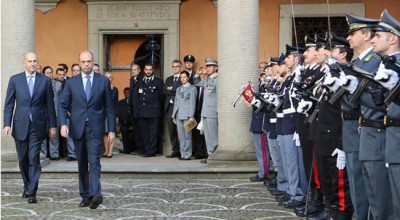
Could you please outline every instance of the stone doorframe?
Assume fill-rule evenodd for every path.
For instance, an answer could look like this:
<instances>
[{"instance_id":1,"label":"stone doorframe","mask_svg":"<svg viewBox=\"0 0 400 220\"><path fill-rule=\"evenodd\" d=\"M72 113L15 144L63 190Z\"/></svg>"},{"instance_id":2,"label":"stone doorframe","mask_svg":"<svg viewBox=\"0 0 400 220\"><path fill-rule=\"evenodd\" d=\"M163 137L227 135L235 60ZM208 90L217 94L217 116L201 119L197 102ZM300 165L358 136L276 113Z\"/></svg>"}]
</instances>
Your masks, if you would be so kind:
<instances>
[{"instance_id":1,"label":"stone doorframe","mask_svg":"<svg viewBox=\"0 0 400 220\"><path fill-rule=\"evenodd\" d=\"M285 44L291 44L292 40L292 6L287 4L281 4L280 7L279 30L279 49L280 53L285 52ZM293 4L294 17L326 17L328 13L328 8L327 4ZM359 16L365 16L365 3L347 3L345 4L329 4L329 14L331 17L338 16L345 16L345 14L350 13Z\"/></svg>"},{"instance_id":2,"label":"stone doorframe","mask_svg":"<svg viewBox=\"0 0 400 220\"><path fill-rule=\"evenodd\" d=\"M85 0L88 6L88 48L93 52L95 61L100 62L104 60L103 49L103 36L106 34L164 34L164 56L163 60L164 64L170 63L175 59L179 59L179 6L182 0L157 0L153 1L147 0L114 1L108 0ZM164 74L169 71L169 65L164 65Z\"/></svg>"}]
</instances>

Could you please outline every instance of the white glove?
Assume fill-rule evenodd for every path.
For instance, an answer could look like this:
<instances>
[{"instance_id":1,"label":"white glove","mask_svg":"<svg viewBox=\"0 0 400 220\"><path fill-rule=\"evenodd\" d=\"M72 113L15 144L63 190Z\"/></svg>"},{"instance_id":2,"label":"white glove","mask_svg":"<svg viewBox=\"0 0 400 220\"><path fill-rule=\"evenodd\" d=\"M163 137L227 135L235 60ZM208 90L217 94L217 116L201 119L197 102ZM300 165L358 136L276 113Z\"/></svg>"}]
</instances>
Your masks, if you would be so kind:
<instances>
[{"instance_id":1,"label":"white glove","mask_svg":"<svg viewBox=\"0 0 400 220\"><path fill-rule=\"evenodd\" d=\"M390 90L398 83L399 79L398 75L395 71L388 69L386 69L383 63L381 63L374 78L377 81L384 87Z\"/></svg>"},{"instance_id":2,"label":"white glove","mask_svg":"<svg viewBox=\"0 0 400 220\"><path fill-rule=\"evenodd\" d=\"M329 57L328 59L327 57L326 64L331 65L335 64L336 62L337 64L337 60L335 58L331 57Z\"/></svg>"},{"instance_id":3,"label":"white glove","mask_svg":"<svg viewBox=\"0 0 400 220\"><path fill-rule=\"evenodd\" d=\"M302 65L297 65L297 66L294 72L294 82L299 83L301 80L302 71L304 70L304 66Z\"/></svg>"},{"instance_id":4,"label":"white glove","mask_svg":"<svg viewBox=\"0 0 400 220\"><path fill-rule=\"evenodd\" d=\"M297 110L298 113L306 114L309 109L310 111L311 106L312 108L312 103L311 101L307 101L303 99L302 98L298 105Z\"/></svg>"},{"instance_id":5,"label":"white glove","mask_svg":"<svg viewBox=\"0 0 400 220\"><path fill-rule=\"evenodd\" d=\"M299 135L296 131L293 136L293 140L295 141L295 146L300 147L301 145L300 144L300 140Z\"/></svg>"},{"instance_id":6,"label":"white glove","mask_svg":"<svg viewBox=\"0 0 400 220\"><path fill-rule=\"evenodd\" d=\"M254 96L251 102L251 105L257 108L257 109L261 107L261 101L260 100L255 98Z\"/></svg>"},{"instance_id":7,"label":"white glove","mask_svg":"<svg viewBox=\"0 0 400 220\"><path fill-rule=\"evenodd\" d=\"M359 83L359 81L355 76L349 75L341 75L340 79L339 81L343 88L344 88L351 93L352 95L357 88Z\"/></svg>"},{"instance_id":8,"label":"white glove","mask_svg":"<svg viewBox=\"0 0 400 220\"><path fill-rule=\"evenodd\" d=\"M332 156L338 155L337 156L337 161L336 165L339 170L343 170L344 169L346 164L346 160L344 151L341 150L337 148L333 151Z\"/></svg>"},{"instance_id":9,"label":"white glove","mask_svg":"<svg viewBox=\"0 0 400 220\"><path fill-rule=\"evenodd\" d=\"M279 97L275 94L270 94L270 95L267 101L273 105L276 106L279 104Z\"/></svg>"},{"instance_id":10,"label":"white glove","mask_svg":"<svg viewBox=\"0 0 400 220\"><path fill-rule=\"evenodd\" d=\"M267 100L268 100L270 94L268 92L263 94L262 94L264 99Z\"/></svg>"},{"instance_id":11,"label":"white glove","mask_svg":"<svg viewBox=\"0 0 400 220\"><path fill-rule=\"evenodd\" d=\"M330 90L334 92L338 90L338 89L341 85L338 78L336 77L332 77L331 74L327 74L323 82L323 85L327 86Z\"/></svg>"}]
</instances>

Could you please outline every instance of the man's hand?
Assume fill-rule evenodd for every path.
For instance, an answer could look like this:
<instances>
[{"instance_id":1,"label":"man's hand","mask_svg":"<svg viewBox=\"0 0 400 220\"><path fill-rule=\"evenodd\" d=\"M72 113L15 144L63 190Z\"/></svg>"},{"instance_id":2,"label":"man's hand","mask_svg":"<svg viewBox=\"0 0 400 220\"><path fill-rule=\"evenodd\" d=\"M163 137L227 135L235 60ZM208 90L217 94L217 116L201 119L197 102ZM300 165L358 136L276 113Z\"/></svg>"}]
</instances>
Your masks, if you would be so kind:
<instances>
[{"instance_id":1,"label":"man's hand","mask_svg":"<svg viewBox=\"0 0 400 220\"><path fill-rule=\"evenodd\" d=\"M176 125L176 119L174 117L172 120L175 125Z\"/></svg>"},{"instance_id":2,"label":"man's hand","mask_svg":"<svg viewBox=\"0 0 400 220\"><path fill-rule=\"evenodd\" d=\"M108 132L108 143L110 144L114 142L115 140L115 132Z\"/></svg>"},{"instance_id":3,"label":"man's hand","mask_svg":"<svg viewBox=\"0 0 400 220\"><path fill-rule=\"evenodd\" d=\"M346 160L344 151L341 150L337 148L333 151L332 156L338 155L337 156L337 163L336 165L339 170L343 170L344 169L346 164Z\"/></svg>"},{"instance_id":4,"label":"man's hand","mask_svg":"<svg viewBox=\"0 0 400 220\"><path fill-rule=\"evenodd\" d=\"M304 71L304 66L302 65L297 65L297 66L294 72L294 82L299 83L301 80L301 76L303 69Z\"/></svg>"},{"instance_id":5,"label":"man's hand","mask_svg":"<svg viewBox=\"0 0 400 220\"><path fill-rule=\"evenodd\" d=\"M60 131L62 137L67 138L68 138L69 132L69 130L67 126L66 125L62 125Z\"/></svg>"},{"instance_id":6,"label":"man's hand","mask_svg":"<svg viewBox=\"0 0 400 220\"><path fill-rule=\"evenodd\" d=\"M388 69L386 69L384 65L381 63L374 78L377 81L384 87L390 90L394 87L395 87L399 80L399 76L398 75L395 71Z\"/></svg>"},{"instance_id":7,"label":"man's hand","mask_svg":"<svg viewBox=\"0 0 400 220\"><path fill-rule=\"evenodd\" d=\"M56 128L50 128L49 131L49 138L54 138L56 135Z\"/></svg>"},{"instance_id":8,"label":"man's hand","mask_svg":"<svg viewBox=\"0 0 400 220\"><path fill-rule=\"evenodd\" d=\"M355 76L349 75L341 75L339 80L341 84L346 90L350 92L350 94L353 94L357 88L359 83L359 81Z\"/></svg>"},{"instance_id":9,"label":"man's hand","mask_svg":"<svg viewBox=\"0 0 400 220\"><path fill-rule=\"evenodd\" d=\"M293 136L293 140L295 141L295 146L300 147L301 145L299 135L296 131Z\"/></svg>"},{"instance_id":10,"label":"man's hand","mask_svg":"<svg viewBox=\"0 0 400 220\"><path fill-rule=\"evenodd\" d=\"M3 133L4 135L8 135L9 136L11 132L9 131L11 131L11 127L9 126L7 126L3 128Z\"/></svg>"}]
</instances>

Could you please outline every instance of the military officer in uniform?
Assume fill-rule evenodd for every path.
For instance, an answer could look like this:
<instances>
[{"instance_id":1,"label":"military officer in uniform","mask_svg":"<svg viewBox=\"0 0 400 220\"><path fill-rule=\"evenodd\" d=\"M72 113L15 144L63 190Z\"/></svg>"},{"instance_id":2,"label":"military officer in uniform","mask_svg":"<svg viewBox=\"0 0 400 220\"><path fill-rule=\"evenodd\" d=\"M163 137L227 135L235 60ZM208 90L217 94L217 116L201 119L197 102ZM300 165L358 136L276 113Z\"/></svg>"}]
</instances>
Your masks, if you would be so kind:
<instances>
[{"instance_id":1,"label":"military officer in uniform","mask_svg":"<svg viewBox=\"0 0 400 220\"><path fill-rule=\"evenodd\" d=\"M185 71L187 71L189 74L189 81L192 85L193 84L193 80L196 74L196 73L193 69L195 61L195 57L193 55L189 54L185 56L183 60L184 61Z\"/></svg>"},{"instance_id":2,"label":"military officer in uniform","mask_svg":"<svg viewBox=\"0 0 400 220\"><path fill-rule=\"evenodd\" d=\"M172 67L173 75L169 76L165 81L163 93L164 92L165 97L166 95L164 106L164 111L166 115L167 124L169 135L170 142L172 147L172 153L166 156L168 158L172 158L176 157L179 158L181 157L180 152L180 147L177 130L177 124L173 123L171 118L174 107L174 103L177 87L181 86L180 75L182 63L180 60L174 60L172 63Z\"/></svg>"},{"instance_id":3,"label":"military officer in uniform","mask_svg":"<svg viewBox=\"0 0 400 220\"><path fill-rule=\"evenodd\" d=\"M385 140L385 133L384 116L386 111L383 94L386 90L379 84L368 82L366 89L362 92L358 101L361 106L361 111L362 115L359 121L360 133L359 159L362 165L357 175L362 174L365 183L366 191L371 213L373 219L390 219L393 214L392 205L385 202L391 199L388 172L384 162ZM354 65L370 73L375 73L379 67L380 59L373 51L371 40L374 34L371 29L377 25L379 21L374 19L363 18L348 14L346 15L349 25L350 31L347 38L351 48L360 56L354 61ZM359 86L360 80L351 75L347 75L340 79L342 83L352 96L358 93L356 90L362 87ZM365 204L366 200L360 201L356 201L356 205L361 205ZM354 176L354 178L360 178L360 176ZM360 193L356 193L356 198L359 194Z\"/></svg>"},{"instance_id":4,"label":"military officer in uniform","mask_svg":"<svg viewBox=\"0 0 400 220\"><path fill-rule=\"evenodd\" d=\"M151 157L156 155L157 149L157 142L159 131L160 121L161 117L162 105L164 99L163 94L163 81L159 78L154 75L154 68L152 64L145 64L144 71L145 75L141 81L136 87L133 93L133 103L134 113L133 111L134 118L138 119L139 126L141 130L141 134L143 141L142 143L144 148L142 153L140 155L144 157Z\"/></svg>"},{"instance_id":5,"label":"military officer in uniform","mask_svg":"<svg viewBox=\"0 0 400 220\"><path fill-rule=\"evenodd\" d=\"M392 199L393 213L392 217L400 218L400 152L399 148L400 144L400 98L398 95L394 102L388 103L387 113L385 117L386 133L385 158L388 168L390 186ZM375 35L372 41L375 52L396 57L397 59L397 67L400 68L400 22L391 16L386 9L382 13L379 25L375 29ZM388 89L390 94L394 87L398 85L399 81L398 75L400 72L396 72L386 67L382 62L379 67L375 79L379 81L381 85ZM385 205L389 204L387 199Z\"/></svg>"},{"instance_id":6,"label":"military officer in uniform","mask_svg":"<svg viewBox=\"0 0 400 220\"><path fill-rule=\"evenodd\" d=\"M218 63L215 59L211 57L207 57L205 61L208 76L205 80L199 81L198 77L194 80L197 87L198 86L203 86L204 90L204 97L201 116L203 121L204 131L208 156L214 153L218 146L218 118L217 97L218 75L217 71L218 69ZM204 159L199 162L203 163L207 163L207 159Z\"/></svg>"}]
</instances>

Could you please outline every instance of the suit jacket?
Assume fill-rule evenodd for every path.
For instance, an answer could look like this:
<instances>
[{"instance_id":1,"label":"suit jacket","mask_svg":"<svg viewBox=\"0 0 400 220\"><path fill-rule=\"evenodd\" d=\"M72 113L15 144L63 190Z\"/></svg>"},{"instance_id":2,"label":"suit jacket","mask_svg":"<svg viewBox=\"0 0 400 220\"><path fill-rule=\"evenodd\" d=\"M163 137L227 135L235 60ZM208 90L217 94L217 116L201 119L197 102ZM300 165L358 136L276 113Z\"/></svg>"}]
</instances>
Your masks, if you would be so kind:
<instances>
[{"instance_id":1,"label":"suit jacket","mask_svg":"<svg viewBox=\"0 0 400 220\"><path fill-rule=\"evenodd\" d=\"M97 138L102 138L105 132L105 122L107 119L108 127L108 131L113 132L116 130L115 119L114 104L110 90L110 82L108 78L99 74L94 73L89 101L87 102L81 74L68 80L67 80L60 100L58 117L60 125L66 125L67 111L70 111L69 136L74 139L79 139L83 136L86 120L91 124L91 128Z\"/></svg>"},{"instance_id":2,"label":"suit jacket","mask_svg":"<svg viewBox=\"0 0 400 220\"><path fill-rule=\"evenodd\" d=\"M4 107L4 126L11 126L13 120L12 136L17 140L25 140L28 135L30 116L31 113L32 117L32 123L38 140L47 138L48 132L48 125L52 128L57 128L54 101L54 96L51 81L51 79L41 74L36 74L32 98L30 95L25 72L22 72L11 77L9 81Z\"/></svg>"},{"instance_id":3,"label":"suit jacket","mask_svg":"<svg viewBox=\"0 0 400 220\"><path fill-rule=\"evenodd\" d=\"M197 91L195 86L191 85L189 87L179 86L176 93L173 112L171 117L174 119L175 118L180 120L184 120L194 116L195 114L196 103Z\"/></svg>"},{"instance_id":4,"label":"suit jacket","mask_svg":"<svg viewBox=\"0 0 400 220\"><path fill-rule=\"evenodd\" d=\"M129 94L131 112L132 118L134 118L135 110L133 104L134 103L133 100L135 96L134 95L135 91L137 91L137 89L136 87L142 82L142 78L139 74L135 79L135 77L131 77L130 82L130 96ZM135 118L137 118L136 116Z\"/></svg>"},{"instance_id":5,"label":"suit jacket","mask_svg":"<svg viewBox=\"0 0 400 220\"><path fill-rule=\"evenodd\" d=\"M218 114L217 103L217 91L218 79L218 75L213 76L215 77L209 77L206 79L201 81L196 84L198 86L203 86L204 90L204 97L202 109L202 117L217 118Z\"/></svg>"},{"instance_id":6,"label":"suit jacket","mask_svg":"<svg viewBox=\"0 0 400 220\"><path fill-rule=\"evenodd\" d=\"M173 108L174 108L174 103L176 92L178 87L182 85L180 80L178 76L178 82L174 82L174 75L167 77L167 79L165 81L163 92L165 96L164 109L165 112L167 112L170 107Z\"/></svg>"},{"instance_id":7,"label":"suit jacket","mask_svg":"<svg viewBox=\"0 0 400 220\"><path fill-rule=\"evenodd\" d=\"M119 119L119 123L124 126L128 127L132 126L132 118L130 107L130 103L129 99L123 99L119 101L119 110L117 114L117 115Z\"/></svg>"},{"instance_id":8,"label":"suit jacket","mask_svg":"<svg viewBox=\"0 0 400 220\"><path fill-rule=\"evenodd\" d=\"M154 118L161 117L163 98L163 82L159 77L154 76L152 80L150 80L146 85L145 81L145 77L143 77L136 87L133 93L133 104L134 118Z\"/></svg>"},{"instance_id":9,"label":"suit jacket","mask_svg":"<svg viewBox=\"0 0 400 220\"><path fill-rule=\"evenodd\" d=\"M55 110L56 116L58 116L58 110L59 100L61 96L62 92L62 83L59 81L52 79L51 82L52 82L52 86L54 94L54 98Z\"/></svg>"}]
</instances>

